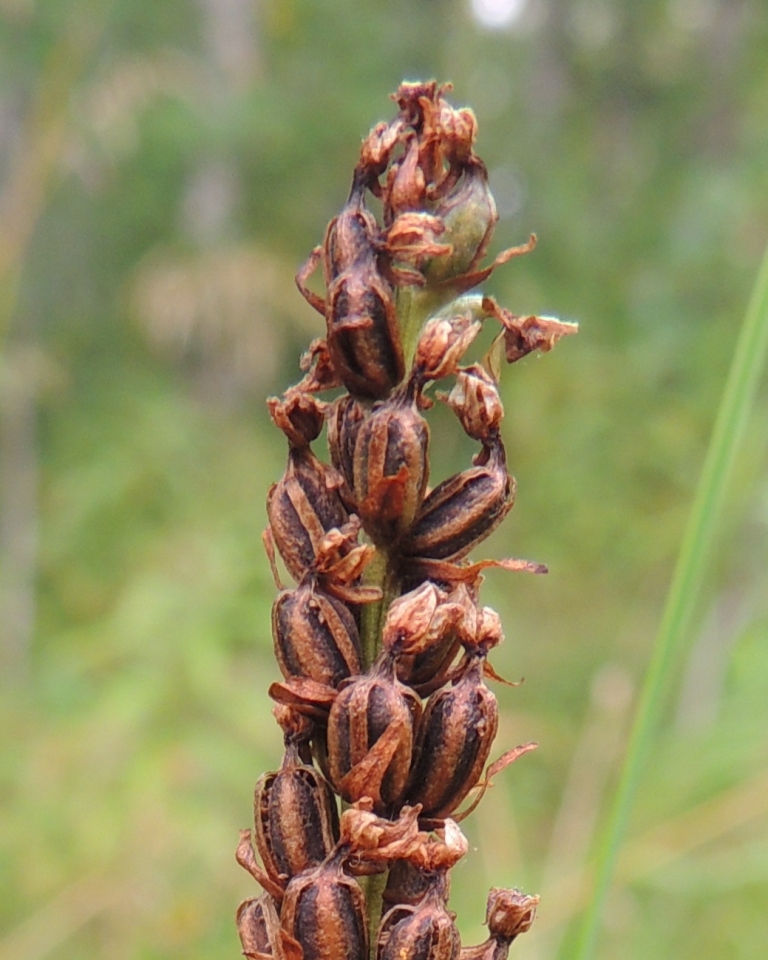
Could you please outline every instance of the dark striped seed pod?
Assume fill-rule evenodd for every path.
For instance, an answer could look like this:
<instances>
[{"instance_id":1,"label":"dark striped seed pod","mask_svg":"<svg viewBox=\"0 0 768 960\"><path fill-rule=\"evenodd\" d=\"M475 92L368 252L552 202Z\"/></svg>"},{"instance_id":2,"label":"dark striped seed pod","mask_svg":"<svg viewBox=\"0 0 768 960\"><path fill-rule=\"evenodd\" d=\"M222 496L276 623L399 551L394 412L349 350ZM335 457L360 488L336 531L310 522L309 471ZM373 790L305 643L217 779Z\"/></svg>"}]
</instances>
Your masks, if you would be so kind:
<instances>
[{"instance_id":1,"label":"dark striped seed pod","mask_svg":"<svg viewBox=\"0 0 768 960\"><path fill-rule=\"evenodd\" d=\"M484 655L472 656L461 676L451 687L434 694L428 701L420 727L407 794L409 802L423 804L423 817L444 818L451 814L480 779L498 728L498 706L495 696L483 680Z\"/></svg>"},{"instance_id":2,"label":"dark striped seed pod","mask_svg":"<svg viewBox=\"0 0 768 960\"><path fill-rule=\"evenodd\" d=\"M366 531L376 544L394 543L411 525L423 500L428 478L428 457L429 429L425 419L418 412L414 398L402 395L379 403L360 427L356 439L353 463L353 492L358 514Z\"/></svg>"},{"instance_id":3,"label":"dark striped seed pod","mask_svg":"<svg viewBox=\"0 0 768 960\"><path fill-rule=\"evenodd\" d=\"M334 369L351 395L362 398L377 399L385 396L402 380L405 368L392 287L380 270L381 252L380 232L374 216L364 207L365 189L370 178L366 171L357 171L348 201L341 213L329 224L323 247L315 251L296 277L299 288L310 304L325 316L328 349ZM324 301L306 287L306 281L322 258L327 295Z\"/></svg>"},{"instance_id":4,"label":"dark striped seed pod","mask_svg":"<svg viewBox=\"0 0 768 960\"><path fill-rule=\"evenodd\" d=\"M408 777L412 756L414 729L421 711L420 699L395 679L393 659L385 654L368 674L343 684L330 711L327 738L330 780L345 801L354 802L366 796L373 800L375 813L382 814L402 797Z\"/></svg>"},{"instance_id":5,"label":"dark striped seed pod","mask_svg":"<svg viewBox=\"0 0 768 960\"><path fill-rule=\"evenodd\" d=\"M277 772L264 774L255 785L254 800L255 841L265 869L272 879L283 885L293 876L322 862L330 853L338 837L338 817L335 799L327 783L315 768L300 761L297 744L289 742L281 769Z\"/></svg>"},{"instance_id":6,"label":"dark striped seed pod","mask_svg":"<svg viewBox=\"0 0 768 960\"><path fill-rule=\"evenodd\" d=\"M424 898L429 886L429 876L424 872L404 858L393 862L390 868L383 897L385 903L394 905L401 904L416 905ZM448 878L446 875L446 901Z\"/></svg>"},{"instance_id":7,"label":"dark striped seed pod","mask_svg":"<svg viewBox=\"0 0 768 960\"><path fill-rule=\"evenodd\" d=\"M283 929L300 943L303 953L303 960L367 960L367 927L365 915L365 896L356 881L343 872L341 858L329 859L314 870L303 872L289 883L281 909L281 922Z\"/></svg>"},{"instance_id":8,"label":"dark striped seed pod","mask_svg":"<svg viewBox=\"0 0 768 960\"><path fill-rule=\"evenodd\" d=\"M328 407L327 420L327 439L332 463L344 479L350 498L353 487L353 465L355 444L360 427L365 417L365 410L362 404L349 395L344 395Z\"/></svg>"},{"instance_id":9,"label":"dark striped seed pod","mask_svg":"<svg viewBox=\"0 0 768 960\"><path fill-rule=\"evenodd\" d=\"M354 616L344 603L318 589L311 578L306 578L295 590L282 592L275 601L272 611L272 627L276 659L284 678L305 677L320 683L335 687L345 678L360 673L360 640Z\"/></svg>"},{"instance_id":10,"label":"dark striped seed pod","mask_svg":"<svg viewBox=\"0 0 768 960\"><path fill-rule=\"evenodd\" d=\"M447 910L441 890L443 877L439 875L430 885L427 893L418 905L412 907L396 906L385 915L380 926L377 958L380 960L457 960L460 948L460 939L453 915Z\"/></svg>"},{"instance_id":11,"label":"dark striped seed pod","mask_svg":"<svg viewBox=\"0 0 768 960\"><path fill-rule=\"evenodd\" d=\"M472 467L442 482L426 497L411 529L401 546L401 553L407 557L455 561L463 558L498 526L513 506L515 485L513 479L507 472L504 450L500 440L496 438L490 450L487 461Z\"/></svg>"},{"instance_id":12,"label":"dark striped seed pod","mask_svg":"<svg viewBox=\"0 0 768 960\"><path fill-rule=\"evenodd\" d=\"M293 448L289 451L288 466L281 480L270 488L267 499L267 511L272 536L290 574L298 581L302 578L315 559L320 542L329 530L340 527L348 520L348 515L339 493L341 478L334 469L318 460L308 448Z\"/></svg>"}]
</instances>

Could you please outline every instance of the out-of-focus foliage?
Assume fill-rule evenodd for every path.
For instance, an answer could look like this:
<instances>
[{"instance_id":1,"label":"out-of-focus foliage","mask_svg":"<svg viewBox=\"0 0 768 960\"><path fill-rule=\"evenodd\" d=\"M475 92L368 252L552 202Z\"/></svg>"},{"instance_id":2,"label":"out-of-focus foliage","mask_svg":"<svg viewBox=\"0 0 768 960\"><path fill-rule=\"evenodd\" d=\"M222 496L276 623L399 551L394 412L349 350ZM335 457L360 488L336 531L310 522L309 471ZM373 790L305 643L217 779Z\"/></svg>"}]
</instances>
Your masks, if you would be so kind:
<instances>
[{"instance_id":1,"label":"out-of-focus foliage","mask_svg":"<svg viewBox=\"0 0 768 960\"><path fill-rule=\"evenodd\" d=\"M293 287L293 273L344 199L360 138L374 121L392 114L386 96L404 76L452 79L457 103L472 103L500 209L499 246L539 233L537 252L498 271L488 288L510 309L553 313L582 323L580 337L506 372L506 435L519 503L491 550L547 560L552 572L545 580L489 574L484 597L503 614L508 641L494 660L500 674L528 677L523 688L502 691L501 745L537 738L541 749L501 776L467 826L476 850L456 872L452 902L467 942L479 941L487 886L516 884L543 894L540 919L514 951L532 960L568 956L571 925L584 904L589 851L621 758L634 693L643 672L738 326L768 230L768 9L757 0L488 0L469 3L272 0L0 2L0 535L2 960L157 960L236 957L233 908L253 887L232 859L238 828L249 824L252 782L281 755L265 692L274 676L268 615L274 590L260 543L265 491L281 472L285 451L265 415L263 398L297 377L297 354L322 325ZM719 550L686 659L671 679L667 719L645 779L603 930L600 957L762 958L768 937L766 572L765 393L734 479ZM449 440L435 446L442 475L466 465L472 448Z\"/></svg>"}]
</instances>

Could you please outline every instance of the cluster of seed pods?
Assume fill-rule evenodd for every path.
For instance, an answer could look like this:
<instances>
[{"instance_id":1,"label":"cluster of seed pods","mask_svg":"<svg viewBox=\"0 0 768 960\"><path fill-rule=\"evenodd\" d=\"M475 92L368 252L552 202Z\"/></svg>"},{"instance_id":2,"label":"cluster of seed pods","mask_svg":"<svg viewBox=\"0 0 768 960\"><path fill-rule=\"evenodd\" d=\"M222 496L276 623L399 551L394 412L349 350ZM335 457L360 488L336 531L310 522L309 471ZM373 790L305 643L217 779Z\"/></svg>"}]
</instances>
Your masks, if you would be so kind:
<instances>
[{"instance_id":1,"label":"cluster of seed pods","mask_svg":"<svg viewBox=\"0 0 768 960\"><path fill-rule=\"evenodd\" d=\"M449 871L467 850L458 822L474 808L493 775L536 744L517 746L488 765L498 724L498 703L486 680L498 678L487 655L503 638L499 615L478 601L483 570L489 566L545 573L544 566L520 559L469 561L469 554L500 524L512 506L515 491L500 430L503 411L497 383L500 356L512 363L534 350L547 350L576 327L551 318L514 315L489 298L466 294L500 264L533 248L534 240L499 254L490 266L481 267L497 217L484 166L473 150L477 124L471 110L453 108L444 97L450 87L429 83L404 83L393 97L399 110L393 121L376 125L362 144L348 200L297 277L298 288L325 319L326 336L313 342L302 360L303 380L269 403L270 415L288 441L288 467L268 493L265 541L280 591L272 610L274 649L283 680L270 688L286 749L281 769L259 778L254 797L255 831L243 831L236 858L265 891L240 905L237 922L245 957L264 960L503 960L511 942L532 924L538 897L496 888L488 898L488 941L462 948L454 914L447 908ZM471 465L430 488L430 390L446 378L452 389L437 393L478 448ZM494 345L483 361L461 364L486 320L500 324ZM423 313L414 348L404 345L404 314ZM311 448L325 428L331 463L323 463ZM322 264L325 296L309 290L309 277ZM281 587L276 553L296 585ZM367 206L370 195L381 205L381 224Z\"/></svg>"}]
</instances>

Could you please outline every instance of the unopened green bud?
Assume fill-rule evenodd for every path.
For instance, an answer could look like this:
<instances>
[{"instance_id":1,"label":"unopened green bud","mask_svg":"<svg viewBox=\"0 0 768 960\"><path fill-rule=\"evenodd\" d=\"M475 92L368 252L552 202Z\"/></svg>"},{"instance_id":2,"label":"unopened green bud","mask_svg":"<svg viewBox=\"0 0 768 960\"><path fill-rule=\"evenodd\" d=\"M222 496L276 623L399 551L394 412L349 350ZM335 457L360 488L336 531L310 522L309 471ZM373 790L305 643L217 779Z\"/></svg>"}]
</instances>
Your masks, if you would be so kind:
<instances>
[{"instance_id":1,"label":"unopened green bud","mask_svg":"<svg viewBox=\"0 0 768 960\"><path fill-rule=\"evenodd\" d=\"M498 216L495 202L489 187L485 166L478 160L467 166L457 184L435 207L431 212L443 221L445 228L441 236L441 242L452 246L452 254L445 256L435 257L422 268L428 284L445 283L454 278L460 278L473 271L488 247Z\"/></svg>"}]
</instances>

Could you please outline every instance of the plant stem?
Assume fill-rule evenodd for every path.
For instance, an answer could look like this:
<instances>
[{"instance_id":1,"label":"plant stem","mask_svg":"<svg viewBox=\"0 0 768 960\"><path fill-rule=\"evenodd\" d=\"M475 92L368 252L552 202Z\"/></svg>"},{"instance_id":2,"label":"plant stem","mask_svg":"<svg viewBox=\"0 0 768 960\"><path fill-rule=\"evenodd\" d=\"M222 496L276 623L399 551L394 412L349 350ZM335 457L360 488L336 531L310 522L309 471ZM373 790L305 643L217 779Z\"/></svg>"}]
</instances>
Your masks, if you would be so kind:
<instances>
[{"instance_id":1,"label":"plant stem","mask_svg":"<svg viewBox=\"0 0 768 960\"><path fill-rule=\"evenodd\" d=\"M612 808L599 848L593 894L582 923L573 960L590 960L594 955L600 920L652 737L656 732L664 693L668 686L672 665L689 629L711 552L730 472L751 411L768 349L768 254L766 250L737 343L686 531L679 553L651 660L638 703L624 763Z\"/></svg>"}]
</instances>

